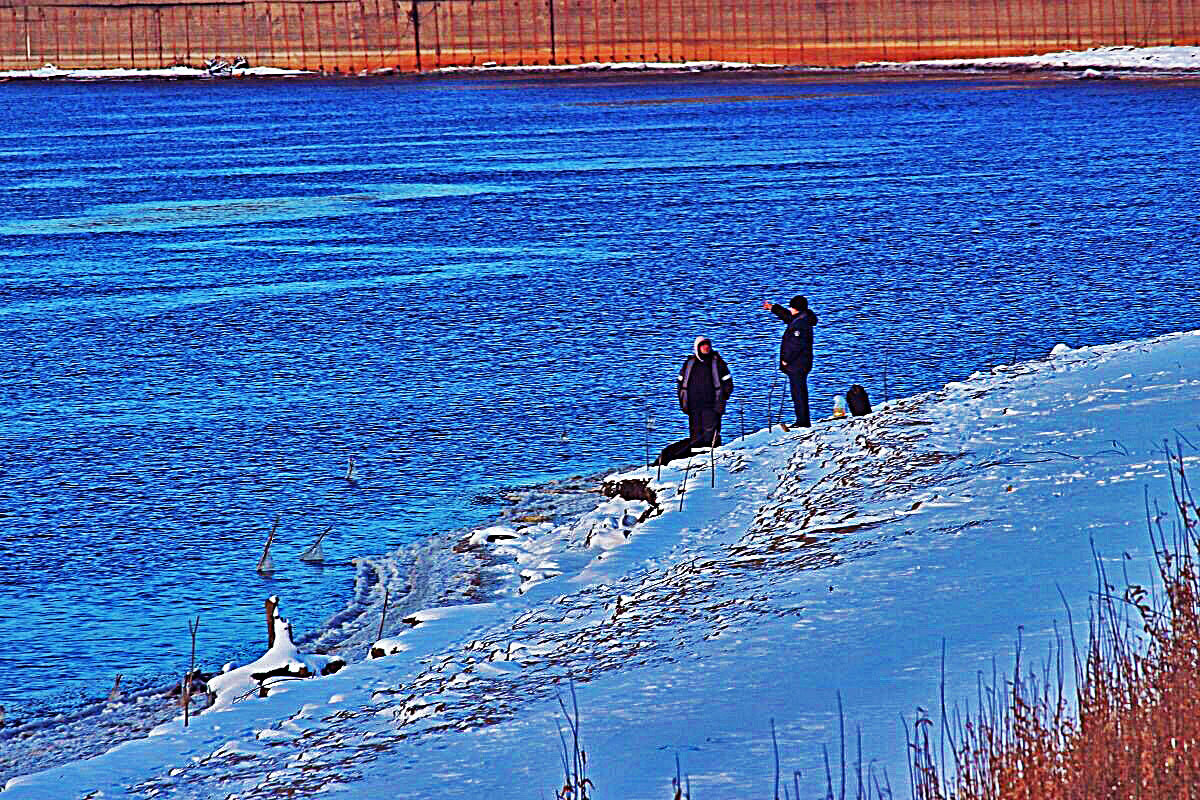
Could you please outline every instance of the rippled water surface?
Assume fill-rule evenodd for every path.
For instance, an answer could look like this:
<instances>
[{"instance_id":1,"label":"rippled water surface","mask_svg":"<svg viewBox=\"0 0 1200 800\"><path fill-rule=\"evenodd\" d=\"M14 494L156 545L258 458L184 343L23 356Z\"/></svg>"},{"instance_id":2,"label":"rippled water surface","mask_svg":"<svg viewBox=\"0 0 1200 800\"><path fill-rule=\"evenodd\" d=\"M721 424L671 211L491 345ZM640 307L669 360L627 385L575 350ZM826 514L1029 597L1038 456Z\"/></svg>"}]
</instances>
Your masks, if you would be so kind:
<instances>
[{"instance_id":1,"label":"rippled water surface","mask_svg":"<svg viewBox=\"0 0 1200 800\"><path fill-rule=\"evenodd\" d=\"M727 425L762 426L780 327L758 305L803 291L821 315L811 393L820 417L852 381L893 396L928 389L996 362L1041 356L1059 341L1082 345L1200 326L1200 238L1195 236L1200 84L987 79L912 80L710 75L634 78L9 85L0 88L0 276L0 701L13 717L103 692L118 671L136 682L184 669L188 617L202 615L199 648L208 667L261 646L261 599L276 592L299 630L313 630L349 600L355 556L380 555L429 533L485 521L505 488L642 461L647 410L654 448L687 431L672 399L673 376L697 333L711 335L738 383ZM326 567L301 564L296 555L329 525ZM276 516L275 576L261 578L254 567ZM343 480L347 458L357 461L358 482Z\"/></svg>"}]
</instances>

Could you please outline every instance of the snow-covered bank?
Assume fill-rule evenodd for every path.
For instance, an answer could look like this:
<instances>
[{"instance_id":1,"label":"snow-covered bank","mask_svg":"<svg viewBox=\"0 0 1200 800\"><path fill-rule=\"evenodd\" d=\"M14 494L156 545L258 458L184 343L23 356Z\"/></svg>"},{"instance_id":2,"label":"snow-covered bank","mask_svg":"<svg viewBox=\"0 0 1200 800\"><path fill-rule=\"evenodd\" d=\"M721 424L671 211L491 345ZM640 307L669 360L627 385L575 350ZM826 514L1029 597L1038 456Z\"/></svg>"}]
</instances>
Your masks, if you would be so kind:
<instances>
[{"instance_id":1,"label":"snow-covered bank","mask_svg":"<svg viewBox=\"0 0 1200 800\"><path fill-rule=\"evenodd\" d=\"M184 66L157 68L59 68L51 63L37 69L0 71L0 80L57 80L80 81L156 79L185 80L224 78L247 78L311 76L321 74L310 71L263 66L226 68L217 70ZM619 72L638 71L659 73L762 70L776 70L784 67L779 64L713 61L684 61L680 62L594 62L566 65L501 66L494 63L478 66L451 66L429 70L434 74L534 73L547 74L570 72ZM376 77L400 73L392 67L361 72L343 77Z\"/></svg>"},{"instance_id":2,"label":"snow-covered bank","mask_svg":"<svg viewBox=\"0 0 1200 800\"><path fill-rule=\"evenodd\" d=\"M82 81L156 79L186 80L224 78L290 77L316 74L308 71L263 66L226 68L217 70L184 66L157 68L60 68L52 64L47 64L40 68L29 70L0 70L0 80L61 80Z\"/></svg>"},{"instance_id":3,"label":"snow-covered bank","mask_svg":"<svg viewBox=\"0 0 1200 800\"><path fill-rule=\"evenodd\" d=\"M1037 55L962 59L947 59L904 62L865 62L858 65L859 69L884 69L908 71L941 70L981 70L998 71L1061 70L1080 72L1083 77L1102 77L1107 73L1122 73L1200 75L1200 47L1174 46L1136 47L1132 46L1113 46L1095 48L1083 51L1063 51Z\"/></svg>"},{"instance_id":4,"label":"snow-covered bank","mask_svg":"<svg viewBox=\"0 0 1200 800\"><path fill-rule=\"evenodd\" d=\"M559 781L556 695L569 674L576 682L591 773L599 796L665 797L677 752L698 798L768 794L772 775L770 720L776 720L785 775L797 768L814 795L823 791L822 744L837 745L836 692L842 692L851 724L862 725L864 752L902 795L907 773L899 715L936 707L942 640L947 647L947 700L974 697L976 672L1007 663L1019 625L1034 652L1066 623L1058 591L1081 613L1093 583L1090 544L1140 577L1149 563L1142 505L1143 490L1168 498L1162 440L1180 438L1190 464L1200 463L1195 409L1200 398L1200 331L1110 346L1058 351L1044 360L997 367L931 393L897 401L866 419L823 422L810 431L756 433L717 452L715 488L708 458L622 476L651 482L659 514L645 501L597 497L590 512L561 524L531 512L469 537L462 547L487 554L497 589L488 600L412 614L404 632L388 637L388 655L196 718L187 732L176 721L103 756L10 781L11 797L64 797L99 790L106 796L261 797L340 790L353 797L530 797Z\"/></svg>"},{"instance_id":5,"label":"snow-covered bank","mask_svg":"<svg viewBox=\"0 0 1200 800\"><path fill-rule=\"evenodd\" d=\"M785 65L770 63L738 62L708 60L693 61L661 62L646 61L626 62L587 62L579 64L504 66L493 63L477 66L452 66L439 68L433 71L442 74L470 73L545 73L600 72L610 71L619 72L641 71L658 72L691 72L769 70L783 69Z\"/></svg>"},{"instance_id":6,"label":"snow-covered bank","mask_svg":"<svg viewBox=\"0 0 1200 800\"><path fill-rule=\"evenodd\" d=\"M422 609L479 602L520 588L510 579L515 568L503 552L464 545L481 533L452 529L401 547L384 556L354 559L355 580L344 606L315 631L298 631L297 647L305 653L334 654L351 664L364 660L379 635L385 600L388 604L383 632L386 638L407 627L404 619ZM0 787L12 776L97 756L118 745L144 736L179 715L179 676L169 675L142 685L123 684L119 696L90 700L64 713L42 714L11 708L0 730ZM538 521L560 525L592 512L601 475L550 482L537 487L505 492L502 499L511 504L502 511L497 522L520 525ZM197 664L199 672L215 673L221 661ZM208 700L197 695L192 714L201 713ZM202 693L205 689L201 675L193 688ZM257 607L262 598L247 598L247 604Z\"/></svg>"}]
</instances>

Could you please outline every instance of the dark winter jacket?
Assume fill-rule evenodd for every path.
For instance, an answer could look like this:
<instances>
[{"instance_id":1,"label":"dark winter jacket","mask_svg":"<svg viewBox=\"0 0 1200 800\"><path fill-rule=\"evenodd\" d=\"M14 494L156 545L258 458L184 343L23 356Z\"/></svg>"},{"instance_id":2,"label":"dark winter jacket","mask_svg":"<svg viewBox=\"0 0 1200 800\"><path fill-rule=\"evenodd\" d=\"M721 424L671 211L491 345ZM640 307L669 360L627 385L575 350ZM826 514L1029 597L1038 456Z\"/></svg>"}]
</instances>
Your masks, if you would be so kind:
<instances>
[{"instance_id":1,"label":"dark winter jacket","mask_svg":"<svg viewBox=\"0 0 1200 800\"><path fill-rule=\"evenodd\" d=\"M693 355L688 357L681 369L677 378L678 397L681 410L688 414L704 408L713 408L718 415L724 414L727 402L733 391L733 379L725 362L715 350L710 351L709 358L702 358L698 351L698 346L694 346Z\"/></svg>"},{"instance_id":2,"label":"dark winter jacket","mask_svg":"<svg viewBox=\"0 0 1200 800\"><path fill-rule=\"evenodd\" d=\"M771 307L772 313L788 325L781 342L780 357L781 370L789 374L806 374L811 371L813 359L813 328L818 324L818 316L809 308L803 313L793 315L784 307L776 304Z\"/></svg>"}]
</instances>

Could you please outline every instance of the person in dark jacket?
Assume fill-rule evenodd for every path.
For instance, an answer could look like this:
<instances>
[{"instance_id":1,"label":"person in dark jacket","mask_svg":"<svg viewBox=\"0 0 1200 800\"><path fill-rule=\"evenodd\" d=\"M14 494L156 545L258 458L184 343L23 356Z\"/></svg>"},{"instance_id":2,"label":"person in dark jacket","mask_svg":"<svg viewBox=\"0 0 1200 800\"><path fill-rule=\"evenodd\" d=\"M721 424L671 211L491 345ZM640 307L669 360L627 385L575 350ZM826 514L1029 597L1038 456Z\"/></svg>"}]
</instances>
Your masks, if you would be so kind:
<instances>
[{"instance_id":1,"label":"person in dark jacket","mask_svg":"<svg viewBox=\"0 0 1200 800\"><path fill-rule=\"evenodd\" d=\"M711 447L713 443L720 444L719 434L721 418L725 412L727 402L733 391L733 379L727 366L708 338L702 336L696 338L693 347L693 354L687 358L677 377L679 405L689 419L689 437L693 447Z\"/></svg>"},{"instance_id":2,"label":"person in dark jacket","mask_svg":"<svg viewBox=\"0 0 1200 800\"><path fill-rule=\"evenodd\" d=\"M796 417L795 426L802 427L811 427L808 395L807 378L813 363L813 330L818 322L818 317L808 306L807 299L800 294L792 298L787 308L765 301L762 308L770 311L787 325L781 342L780 357L780 369L788 376Z\"/></svg>"}]
</instances>

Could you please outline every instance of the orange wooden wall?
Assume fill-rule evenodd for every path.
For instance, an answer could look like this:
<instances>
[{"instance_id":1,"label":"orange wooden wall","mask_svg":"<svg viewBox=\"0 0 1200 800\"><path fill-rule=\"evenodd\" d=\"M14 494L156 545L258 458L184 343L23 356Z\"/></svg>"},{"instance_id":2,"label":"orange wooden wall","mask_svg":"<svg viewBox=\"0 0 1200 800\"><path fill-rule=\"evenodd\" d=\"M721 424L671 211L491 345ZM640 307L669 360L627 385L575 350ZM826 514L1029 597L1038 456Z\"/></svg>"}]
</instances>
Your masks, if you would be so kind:
<instances>
[{"instance_id":1,"label":"orange wooden wall","mask_svg":"<svg viewBox=\"0 0 1200 800\"><path fill-rule=\"evenodd\" d=\"M1030 54L1103 45L1200 44L1200 0L417 0L415 29L412 0L202 0L187 3L144 0L0 0L0 69L29 69L51 63L61 68L198 66L207 58L244 56L253 64L347 73L389 68L412 70L422 69L454 65L525 65L594 62L711 60L843 67L864 61Z\"/></svg>"}]
</instances>

